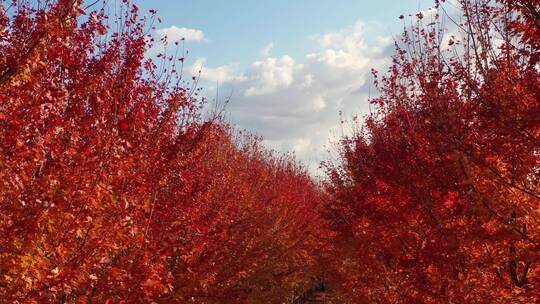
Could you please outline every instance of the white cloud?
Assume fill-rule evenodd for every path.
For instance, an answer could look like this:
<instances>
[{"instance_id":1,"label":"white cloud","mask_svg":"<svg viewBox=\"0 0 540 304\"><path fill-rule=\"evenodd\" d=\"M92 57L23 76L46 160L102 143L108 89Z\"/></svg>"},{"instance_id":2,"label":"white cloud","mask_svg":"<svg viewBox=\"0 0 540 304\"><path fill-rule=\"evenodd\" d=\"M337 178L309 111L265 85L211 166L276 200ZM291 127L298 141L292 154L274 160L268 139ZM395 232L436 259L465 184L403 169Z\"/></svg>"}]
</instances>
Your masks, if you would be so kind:
<instances>
[{"instance_id":1,"label":"white cloud","mask_svg":"<svg viewBox=\"0 0 540 304\"><path fill-rule=\"evenodd\" d=\"M385 37L375 38L373 43L367 43L365 38L367 34L375 37L378 33L361 21L342 30L317 36L318 47L302 57L295 59L287 55L279 57L267 57L250 65L245 71L232 76L233 70L227 70L227 65L210 70L215 71L227 71L223 88L229 88L233 93L228 109L232 121L240 127L262 135L267 146L284 152L293 151L315 174L319 163L327 157L326 151L341 133L339 112L343 112L345 118L358 114L361 117L369 111L368 99L371 92L370 68L383 70L388 66L393 49L393 41Z\"/></svg>"},{"instance_id":2,"label":"white cloud","mask_svg":"<svg viewBox=\"0 0 540 304\"><path fill-rule=\"evenodd\" d=\"M269 57L271 51L274 46L275 45L271 42L261 49L261 55L264 57Z\"/></svg>"},{"instance_id":3,"label":"white cloud","mask_svg":"<svg viewBox=\"0 0 540 304\"><path fill-rule=\"evenodd\" d=\"M252 64L248 75L248 79L251 84L244 92L245 96L251 96L268 94L278 89L285 88L292 84L294 80L294 71L301 68L301 66L297 65L293 59L289 56L286 55L280 58L267 58L262 61L257 61Z\"/></svg>"},{"instance_id":4,"label":"white cloud","mask_svg":"<svg viewBox=\"0 0 540 304\"><path fill-rule=\"evenodd\" d=\"M205 37L204 32L200 30L182 27L181 28L174 26L166 28L158 29L156 31L157 38L161 39L162 38L167 37L167 41L171 43L180 41L183 39L186 41L191 41L204 42L208 40Z\"/></svg>"},{"instance_id":5,"label":"white cloud","mask_svg":"<svg viewBox=\"0 0 540 304\"><path fill-rule=\"evenodd\" d=\"M232 64L228 65L220 66L216 68L211 68L206 66L206 58L198 58L189 69L193 77L194 76L198 76L200 73L200 79L206 81L217 83L221 83L235 81L242 81L245 77L242 75L235 75L236 68L237 64Z\"/></svg>"},{"instance_id":6,"label":"white cloud","mask_svg":"<svg viewBox=\"0 0 540 304\"><path fill-rule=\"evenodd\" d=\"M361 49L365 47L364 37L366 28L365 23L361 21L357 21L352 27L335 32L325 34L320 39L319 37L318 42L323 49L337 49L342 50L349 53L354 53Z\"/></svg>"}]
</instances>

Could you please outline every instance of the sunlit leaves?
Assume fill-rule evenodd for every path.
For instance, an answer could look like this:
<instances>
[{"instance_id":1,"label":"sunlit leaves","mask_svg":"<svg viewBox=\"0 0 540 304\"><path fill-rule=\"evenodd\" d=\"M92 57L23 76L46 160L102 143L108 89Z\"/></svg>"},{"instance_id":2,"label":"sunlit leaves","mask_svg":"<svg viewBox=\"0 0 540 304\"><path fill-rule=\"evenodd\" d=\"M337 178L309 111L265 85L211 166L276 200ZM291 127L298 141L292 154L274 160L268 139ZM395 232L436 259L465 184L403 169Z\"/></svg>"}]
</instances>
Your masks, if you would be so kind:
<instances>
[{"instance_id":1,"label":"sunlit leaves","mask_svg":"<svg viewBox=\"0 0 540 304\"><path fill-rule=\"evenodd\" d=\"M144 57L148 44L147 29L136 6L124 0L115 14L105 2L88 6L80 1L65 0L38 5L32 1L19 1L13 6L0 5L0 238L0 297L6 302L121 303L143 302L148 303L208 303L269 301L279 303L304 289L320 271L316 259L323 244L319 237L326 235L319 214L320 192L305 171L290 157L273 154L261 147L257 139L235 132L217 117L206 120L201 119L202 100L196 98L198 90L183 82L180 69L170 64L169 56L156 63Z\"/></svg>"},{"instance_id":2,"label":"sunlit leaves","mask_svg":"<svg viewBox=\"0 0 540 304\"><path fill-rule=\"evenodd\" d=\"M382 96L373 99L379 110L370 116L358 133L341 141L341 161L334 166L327 164L329 178L326 190L332 194L328 207L333 209L327 216L347 247L341 247L344 254L352 263L338 264L337 271L343 274L343 293L361 303L504 303L508 302L531 303L538 301L540 283L538 259L540 236L535 228L540 217L538 207L540 203L538 171L540 160L538 131L540 127L539 77L537 68L538 38L538 23L531 16L539 13L534 1L464 1L458 1L464 15L459 39L453 36L446 44L436 38L448 35L441 27L442 21L426 25L422 23L426 16L417 13L418 24L404 33L388 75L376 80ZM492 36L505 37L501 45L496 45Z\"/></svg>"}]
</instances>

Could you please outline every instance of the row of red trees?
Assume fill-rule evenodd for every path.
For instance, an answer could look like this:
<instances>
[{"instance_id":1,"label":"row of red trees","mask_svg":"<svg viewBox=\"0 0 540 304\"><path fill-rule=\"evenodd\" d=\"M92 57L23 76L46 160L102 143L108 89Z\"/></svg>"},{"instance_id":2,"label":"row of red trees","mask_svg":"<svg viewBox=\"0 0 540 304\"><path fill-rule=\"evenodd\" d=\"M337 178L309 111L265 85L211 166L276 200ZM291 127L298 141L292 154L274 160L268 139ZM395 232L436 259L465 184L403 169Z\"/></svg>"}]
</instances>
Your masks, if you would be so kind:
<instances>
[{"instance_id":1,"label":"row of red trees","mask_svg":"<svg viewBox=\"0 0 540 304\"><path fill-rule=\"evenodd\" d=\"M338 237L342 259L336 262L344 294L355 303L538 303L540 296L540 1L514 1L456 1L463 15L456 17L438 2L435 20L419 14L411 30L405 30L388 74L375 81L382 95L372 101L378 108L353 135L343 139L340 146L341 162L327 165L329 176L326 188L331 199L327 202L328 216ZM440 27L441 19L456 28L453 35Z\"/></svg>"},{"instance_id":2,"label":"row of red trees","mask_svg":"<svg viewBox=\"0 0 540 304\"><path fill-rule=\"evenodd\" d=\"M0 2L0 298L7 303L288 303L325 281L337 303L536 303L540 298L540 46L539 0L460 0L462 19L449 15L436 1L438 15L432 21L419 14L411 30L405 30L389 73L376 81L381 96L371 101L378 107L352 135L341 140L339 161L324 164L329 176L318 185L292 157L279 155L264 149L256 138L235 131L218 116L202 117L204 102L195 87L182 80L183 53L162 54L157 62L146 57L155 12L146 17L128 0L112 5L74 0ZM441 18L456 23L453 36L441 28Z\"/></svg>"},{"instance_id":3,"label":"row of red trees","mask_svg":"<svg viewBox=\"0 0 540 304\"><path fill-rule=\"evenodd\" d=\"M43 2L18 1L0 6L0 303L193 303L279 302L310 286L317 273L314 253L320 246L319 191L307 173L291 157L276 155L263 149L256 138L236 133L218 118L203 119L197 91L180 82L182 57L168 56L157 64L145 58L149 29L135 6L125 1L117 12L109 12L110 6L86 6L82 1L63 0Z\"/></svg>"}]
</instances>

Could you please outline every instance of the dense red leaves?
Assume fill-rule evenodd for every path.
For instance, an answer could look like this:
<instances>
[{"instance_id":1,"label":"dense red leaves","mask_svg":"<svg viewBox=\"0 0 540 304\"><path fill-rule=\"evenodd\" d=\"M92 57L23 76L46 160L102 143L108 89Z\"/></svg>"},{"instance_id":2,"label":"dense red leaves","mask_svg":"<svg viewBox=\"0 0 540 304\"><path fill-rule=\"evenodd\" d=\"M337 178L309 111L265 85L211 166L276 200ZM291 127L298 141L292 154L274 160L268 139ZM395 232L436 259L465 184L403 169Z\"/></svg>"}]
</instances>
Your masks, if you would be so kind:
<instances>
[{"instance_id":1,"label":"dense red leaves","mask_svg":"<svg viewBox=\"0 0 540 304\"><path fill-rule=\"evenodd\" d=\"M318 214L320 195L307 173L290 158L274 155L261 148L257 140L234 132L218 119L202 120L199 116L202 103L194 97L197 93L178 84L180 74L165 55L162 70L145 56L148 38L137 7L123 2L120 16L104 14L109 8L86 8L78 1L57 1L37 8L32 2L15 1L13 6L0 5L0 184L0 299L10 303L137 303L194 303L281 302L308 288L319 272L315 259L319 252L322 223Z\"/></svg>"},{"instance_id":2,"label":"dense red leaves","mask_svg":"<svg viewBox=\"0 0 540 304\"><path fill-rule=\"evenodd\" d=\"M327 190L331 198L327 215L339 237L343 259L334 266L342 275L343 295L353 303L536 303L540 298L540 225L540 82L538 66L538 25L538 1L501 1L497 4L486 1L465 1L459 1L465 18L460 27L465 31L461 40L453 36L450 41L437 24L424 26L421 22L405 33L388 75L378 82L381 96L373 100L380 110L368 118L360 132L341 141L341 163L327 166L329 175ZM493 40L507 37L498 48Z\"/></svg>"},{"instance_id":3,"label":"dense red leaves","mask_svg":"<svg viewBox=\"0 0 540 304\"><path fill-rule=\"evenodd\" d=\"M293 158L270 153L252 136L239 134L218 118L201 119L203 101L196 98L198 92L182 82L180 70L173 62L183 62L183 57L160 54L158 65L144 56L151 40L137 7L124 0L119 15L106 13L110 7L87 7L77 0L61 0L37 7L33 1L13 1L13 6L0 5L0 299L10 303L283 303L309 291L322 279L333 293L333 300L349 303L536 303L540 296L540 182L540 100L538 0L460 1L464 22L458 26L462 34L446 35L437 22L425 25L426 15L417 15L418 24L404 34L388 74L380 80L373 70L381 96L372 100L378 109L357 133L340 141L341 162L326 165L328 174L323 194Z\"/></svg>"}]
</instances>

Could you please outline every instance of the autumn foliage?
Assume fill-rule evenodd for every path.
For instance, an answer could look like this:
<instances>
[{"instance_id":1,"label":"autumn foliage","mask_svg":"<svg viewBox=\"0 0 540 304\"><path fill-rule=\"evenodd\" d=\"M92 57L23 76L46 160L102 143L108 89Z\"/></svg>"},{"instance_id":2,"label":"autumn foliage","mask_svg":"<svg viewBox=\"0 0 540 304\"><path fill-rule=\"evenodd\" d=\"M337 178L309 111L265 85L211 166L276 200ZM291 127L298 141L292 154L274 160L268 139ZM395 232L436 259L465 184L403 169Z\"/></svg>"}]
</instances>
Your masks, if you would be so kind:
<instances>
[{"instance_id":1,"label":"autumn foliage","mask_svg":"<svg viewBox=\"0 0 540 304\"><path fill-rule=\"evenodd\" d=\"M238 133L215 116L204 120L201 110L204 100L197 97L198 91L181 79L182 54L161 55L162 60L156 62L144 57L151 41L148 34L155 16L142 17L136 6L124 1L116 12L109 6L70 0L46 2L18 1L0 6L0 297L3 303L205 303L282 301L309 287L318 272L313 254L321 246L316 234L320 232L319 191L307 174L291 157L276 155L263 149L256 138Z\"/></svg>"},{"instance_id":2,"label":"autumn foliage","mask_svg":"<svg viewBox=\"0 0 540 304\"><path fill-rule=\"evenodd\" d=\"M396 54L388 74L380 78L374 72L381 95L371 101L378 108L353 135L341 139L339 163L326 165L329 176L326 188L330 195L327 216L337 233L343 259L335 262L343 294L354 303L537 303L540 298L540 105L539 51L540 31L539 1L464 1L456 1L462 14L457 18L448 12L448 6L439 2L434 16L415 15L416 20L396 45ZM451 33L441 27L440 19L456 23Z\"/></svg>"},{"instance_id":3,"label":"autumn foliage","mask_svg":"<svg viewBox=\"0 0 540 304\"><path fill-rule=\"evenodd\" d=\"M144 13L128 0L112 4L103 1L60 0L54 1L0 1L0 303L305 303L315 293L328 292L327 303L537 303L540 299L540 6L539 0L455 0L459 14L449 13L445 1L436 1L435 16L416 15L398 42L391 67L383 77L373 71L379 95L371 101L377 110L339 142L339 160L322 164L328 176L318 184L292 156L278 154L263 148L259 139L232 127L218 114L205 110L206 102L200 95L196 79L183 79L184 55L179 44L151 59L146 50L167 41L153 41L151 32L157 19L154 11Z\"/></svg>"}]
</instances>

